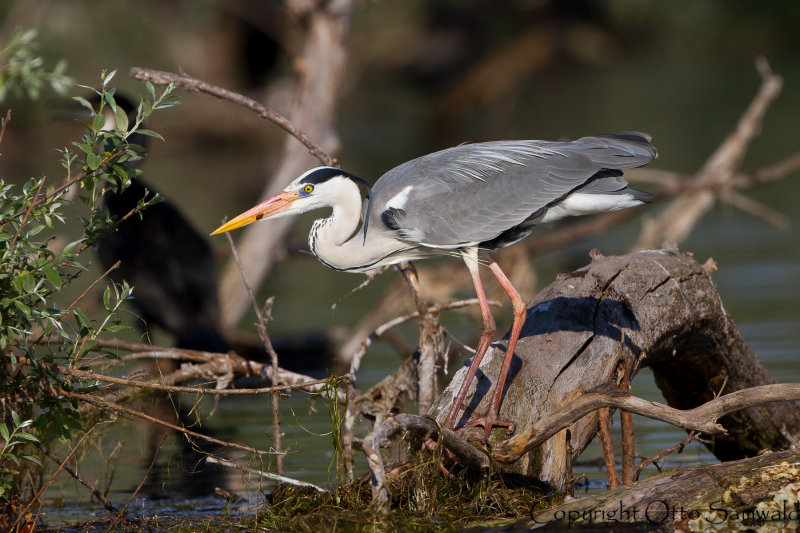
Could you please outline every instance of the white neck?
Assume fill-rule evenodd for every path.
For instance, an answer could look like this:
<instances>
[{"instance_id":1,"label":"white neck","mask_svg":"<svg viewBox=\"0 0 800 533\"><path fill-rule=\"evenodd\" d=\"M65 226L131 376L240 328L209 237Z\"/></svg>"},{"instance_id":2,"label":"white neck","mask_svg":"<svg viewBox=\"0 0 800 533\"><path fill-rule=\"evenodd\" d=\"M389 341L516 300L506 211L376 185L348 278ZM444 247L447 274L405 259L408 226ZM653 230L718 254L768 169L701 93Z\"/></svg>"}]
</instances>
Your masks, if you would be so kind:
<instances>
[{"instance_id":1,"label":"white neck","mask_svg":"<svg viewBox=\"0 0 800 533\"><path fill-rule=\"evenodd\" d=\"M328 266L338 270L362 272L387 263L387 261L380 261L395 251L404 247L400 242L381 235L378 228L370 228L366 242L362 231L358 231L362 208L362 201L358 186L348 179L347 184L338 188L337 194L328 201L334 210L329 218L315 220L309 235L309 247L316 257Z\"/></svg>"}]
</instances>

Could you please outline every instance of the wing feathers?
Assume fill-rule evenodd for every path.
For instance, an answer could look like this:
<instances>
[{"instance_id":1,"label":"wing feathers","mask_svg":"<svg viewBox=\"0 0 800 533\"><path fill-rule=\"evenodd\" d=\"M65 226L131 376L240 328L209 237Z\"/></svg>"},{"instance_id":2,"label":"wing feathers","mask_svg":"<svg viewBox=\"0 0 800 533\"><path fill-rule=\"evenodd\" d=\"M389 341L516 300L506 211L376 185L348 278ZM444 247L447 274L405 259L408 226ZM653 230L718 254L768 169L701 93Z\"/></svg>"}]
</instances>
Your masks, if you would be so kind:
<instances>
[{"instance_id":1,"label":"wing feathers","mask_svg":"<svg viewBox=\"0 0 800 533\"><path fill-rule=\"evenodd\" d=\"M629 190L620 170L645 165L658 155L648 136L637 132L624 132L619 134L586 137L570 142L524 141L502 141L463 145L420 157L390 170L373 187L374 214L388 231L396 231L399 237L430 246L452 247L489 241L524 222L535 212L549 207L579 189L582 195L630 194L634 201L646 201L646 193ZM404 196L403 209L397 210L387 204L399 195Z\"/></svg>"}]
</instances>

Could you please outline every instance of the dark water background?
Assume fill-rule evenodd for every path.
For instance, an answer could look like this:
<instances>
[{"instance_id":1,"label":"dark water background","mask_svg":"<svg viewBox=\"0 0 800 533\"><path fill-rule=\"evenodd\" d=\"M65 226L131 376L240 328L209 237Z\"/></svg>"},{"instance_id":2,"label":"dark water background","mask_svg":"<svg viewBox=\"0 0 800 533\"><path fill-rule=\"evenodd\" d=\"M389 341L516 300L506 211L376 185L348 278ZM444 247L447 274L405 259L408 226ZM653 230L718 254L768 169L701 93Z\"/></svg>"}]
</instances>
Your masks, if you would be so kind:
<instances>
[{"instance_id":1,"label":"dark water background","mask_svg":"<svg viewBox=\"0 0 800 533\"><path fill-rule=\"evenodd\" d=\"M792 2L710 2L706 3L608 2L598 15L586 18L587 2L564 3L575 8L518 7L527 19L486 7L484 28L451 2L358 3L351 29L351 56L338 123L342 144L340 161L344 168L371 181L404 160L461 142L509 138L555 139L632 129L650 132L661 154L653 168L694 173L733 127L760 85L753 58L765 53L786 84L741 167L753 170L785 158L800 148L800 58L797 53L798 5ZM796 175L779 183L745 193L787 216L792 226L787 232L729 206L717 205L679 247L694 253L701 263L712 256L720 266L714 277L726 307L747 340L779 382L799 382L800 312L800 248L798 238L800 185ZM185 95L182 107L157 115L150 127L164 134L168 142L153 145L144 174L206 234L223 216L238 213L253 203L279 154L282 136L269 125L205 96ZM49 14L13 1L2 7L6 30L15 23L40 26L47 54L67 56L80 83L93 83L102 68L119 68L120 85L131 92L142 89L124 77L131 65L172 69L195 56L167 48L203 34L208 39L237 35L219 2L164 9L182 23L177 36L166 38L155 26L117 6L106 6L111 24L103 27L87 1L65 6L48 1ZM308 255L294 254L274 268L259 297L275 296L270 333L277 338L352 328L397 274L390 272L331 311L331 305L362 278L327 270ZM585 61L564 52L515 81L504 97L464 107L455 118L442 117L442 105L458 86L459 74L513 37L538 28L568 27L582 21L601 32L600 58ZM252 496L272 485L231 471L219 472L203 464L178 438L168 437L132 510L138 513L204 512L220 502L209 495L209 487L220 486ZM325 486L335 483L329 412L324 402L295 392L282 405L286 475ZM14 182L33 175L60 176L53 150L73 140L75 125L50 123L49 101L36 106L10 102L17 115L3 142L2 176ZM108 498L124 503L146 473L152 459L149 427L121 420L104 430L104 438L85 451L78 467L90 481L113 475ZM217 437L262 449L271 446L271 417L266 398L224 398L201 426ZM605 254L623 253L633 242L641 223L638 219L607 234L531 258L543 287L558 274L586 264L588 249L598 248ZM684 439L685 432L636 416L637 453L645 458ZM63 475L47 494L54 499L48 522L88 516L86 508L73 515L76 503L89 500L82 487ZM365 388L394 370L402 359L391 347L377 342L365 357L359 381ZM191 73L237 89L243 75L211 53L206 63L193 62ZM242 88L284 110L288 102L286 66L279 64L263 89ZM447 42L478 34L467 58L428 68L419 58L446 48ZM470 339L478 325L460 313L443 316L445 327L460 339ZM680 455L668 457L667 466L715 461L702 445L693 443ZM661 402L662 398L646 368L633 380L633 394ZM604 472L592 467L583 467L588 484L578 490L601 490ZM301 217L292 233L290 243L302 245L314 216ZM463 15L463 25L429 15L441 11ZM588 461L601 455L595 443L581 456ZM104 461L119 441L125 445L112 463ZM510 324L508 308L499 314L499 331ZM399 329L410 343L414 343L415 325ZM215 408L211 399L196 406L205 415ZM241 329L253 332L251 315L241 320ZM234 452L225 455L247 463L250 459ZM207 470L207 477L187 474L194 469ZM487 85L501 84L505 80L487 78Z\"/></svg>"}]
</instances>

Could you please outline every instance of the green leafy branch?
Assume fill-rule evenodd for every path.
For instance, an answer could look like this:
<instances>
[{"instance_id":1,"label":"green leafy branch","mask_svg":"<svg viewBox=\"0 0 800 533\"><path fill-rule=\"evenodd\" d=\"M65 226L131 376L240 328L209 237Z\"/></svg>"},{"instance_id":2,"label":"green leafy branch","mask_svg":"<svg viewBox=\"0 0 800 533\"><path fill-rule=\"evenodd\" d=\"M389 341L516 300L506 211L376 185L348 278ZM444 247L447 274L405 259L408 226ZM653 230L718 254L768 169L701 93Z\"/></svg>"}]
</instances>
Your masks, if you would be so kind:
<instances>
[{"instance_id":1,"label":"green leafy branch","mask_svg":"<svg viewBox=\"0 0 800 533\"><path fill-rule=\"evenodd\" d=\"M43 58L37 55L37 30L33 29L26 30L16 28L7 44L0 52L0 102L4 101L10 90L19 95L25 94L32 100L37 100L47 85L58 94L65 94L73 84L73 80L65 74L67 63L62 58L51 71L45 68Z\"/></svg>"}]
</instances>

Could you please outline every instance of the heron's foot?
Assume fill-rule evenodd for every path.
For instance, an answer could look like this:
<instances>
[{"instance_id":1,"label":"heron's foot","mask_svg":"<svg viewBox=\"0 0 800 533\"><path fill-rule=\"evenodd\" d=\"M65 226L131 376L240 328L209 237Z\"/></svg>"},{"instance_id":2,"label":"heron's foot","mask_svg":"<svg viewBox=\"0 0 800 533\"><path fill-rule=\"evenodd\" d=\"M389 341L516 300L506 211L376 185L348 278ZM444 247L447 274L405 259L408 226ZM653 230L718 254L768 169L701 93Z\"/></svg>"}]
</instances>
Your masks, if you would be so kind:
<instances>
[{"instance_id":1,"label":"heron's foot","mask_svg":"<svg viewBox=\"0 0 800 533\"><path fill-rule=\"evenodd\" d=\"M477 427L483 427L484 429L485 440L488 441L491 431L496 427L505 428L512 434L516 428L516 423L509 420L500 419L496 416L499 414L490 409L486 414L475 416L463 426L464 428Z\"/></svg>"}]
</instances>

